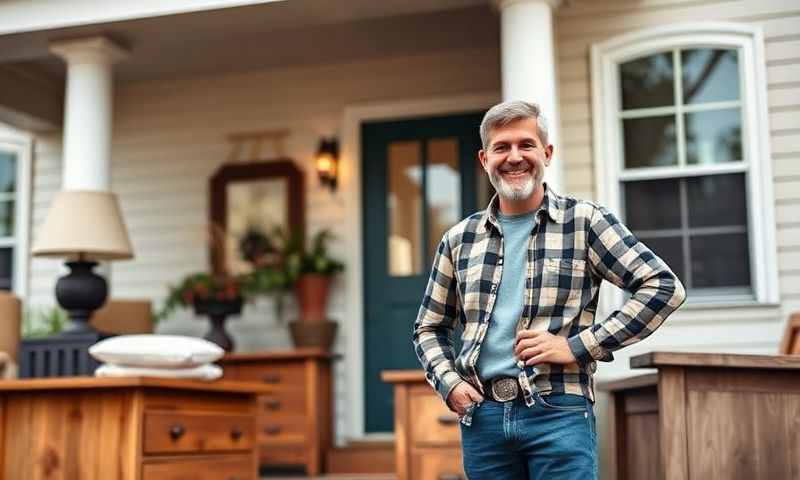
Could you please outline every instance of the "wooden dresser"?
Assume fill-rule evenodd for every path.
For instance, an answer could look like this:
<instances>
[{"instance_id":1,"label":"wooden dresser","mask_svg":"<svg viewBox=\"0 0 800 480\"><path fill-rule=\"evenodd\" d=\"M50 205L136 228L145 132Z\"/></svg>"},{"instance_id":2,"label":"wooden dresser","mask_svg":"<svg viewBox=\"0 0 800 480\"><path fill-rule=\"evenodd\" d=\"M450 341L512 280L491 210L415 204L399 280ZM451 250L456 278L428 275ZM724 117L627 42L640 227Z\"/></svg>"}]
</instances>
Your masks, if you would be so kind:
<instances>
[{"instance_id":1,"label":"wooden dresser","mask_svg":"<svg viewBox=\"0 0 800 480\"><path fill-rule=\"evenodd\" d=\"M416 370L402 371L382 371L381 380L395 385L395 442L397 480L465 480L466 476L463 471L460 443L460 431L457 415L449 410L438 395L425 380L424 373Z\"/></svg>"},{"instance_id":2,"label":"wooden dresser","mask_svg":"<svg viewBox=\"0 0 800 480\"><path fill-rule=\"evenodd\" d=\"M655 352L631 358L631 367L658 368L658 373L598 384L598 389L610 391L612 400L609 412L611 440L612 478L681 480L696 479L800 479L800 356L776 356Z\"/></svg>"},{"instance_id":3,"label":"wooden dresser","mask_svg":"<svg viewBox=\"0 0 800 480\"><path fill-rule=\"evenodd\" d=\"M54 379L15 380L0 382L0 479L5 480L108 480L258 480L255 423L256 392L268 391L267 387L240 383L144 378L119 378L65 377Z\"/></svg>"},{"instance_id":4,"label":"wooden dresser","mask_svg":"<svg viewBox=\"0 0 800 480\"><path fill-rule=\"evenodd\" d=\"M257 434L260 464L266 466L303 465L309 475L317 475L323 472L325 454L332 446L332 412L333 408L331 366L334 356L329 352L317 349L298 349L294 350L255 353L229 354L217 363L223 367L224 379L241 381L260 382L271 387L272 391L258 397Z\"/></svg>"}]
</instances>

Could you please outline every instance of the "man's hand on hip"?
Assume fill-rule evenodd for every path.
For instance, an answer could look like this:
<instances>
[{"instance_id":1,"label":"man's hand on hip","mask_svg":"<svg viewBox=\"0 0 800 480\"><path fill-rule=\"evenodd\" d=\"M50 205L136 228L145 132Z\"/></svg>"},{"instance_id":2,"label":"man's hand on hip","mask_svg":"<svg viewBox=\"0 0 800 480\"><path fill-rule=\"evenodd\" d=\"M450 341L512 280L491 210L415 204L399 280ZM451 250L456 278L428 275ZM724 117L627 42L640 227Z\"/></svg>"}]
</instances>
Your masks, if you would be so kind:
<instances>
[{"instance_id":1,"label":"man's hand on hip","mask_svg":"<svg viewBox=\"0 0 800 480\"><path fill-rule=\"evenodd\" d=\"M481 395L472 385L465 381L462 381L455 386L448 396L446 402L449 408L461 416L465 415L467 408L474 403L479 403L483 401L483 397Z\"/></svg>"},{"instance_id":2,"label":"man's hand on hip","mask_svg":"<svg viewBox=\"0 0 800 480\"><path fill-rule=\"evenodd\" d=\"M554 335L546 331L521 330L517 333L514 351L515 356L527 365L533 365L542 363L563 364L567 364L576 363L576 359L571 350L565 337Z\"/></svg>"}]
</instances>

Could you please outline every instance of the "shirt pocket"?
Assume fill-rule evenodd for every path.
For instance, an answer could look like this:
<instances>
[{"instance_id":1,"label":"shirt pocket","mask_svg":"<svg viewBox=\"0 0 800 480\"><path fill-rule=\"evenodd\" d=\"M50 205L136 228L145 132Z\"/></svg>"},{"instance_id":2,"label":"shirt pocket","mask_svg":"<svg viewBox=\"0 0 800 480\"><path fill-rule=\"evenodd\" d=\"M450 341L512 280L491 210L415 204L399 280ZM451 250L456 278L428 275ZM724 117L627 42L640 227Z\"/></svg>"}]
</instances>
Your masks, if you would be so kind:
<instances>
[{"instance_id":1,"label":"shirt pocket","mask_svg":"<svg viewBox=\"0 0 800 480\"><path fill-rule=\"evenodd\" d=\"M545 258L543 268L543 287L554 287L565 286L568 280L571 284L573 280L578 279L582 280L585 274L586 264L586 260L553 258ZM580 289L581 282L578 287Z\"/></svg>"},{"instance_id":2,"label":"shirt pocket","mask_svg":"<svg viewBox=\"0 0 800 480\"><path fill-rule=\"evenodd\" d=\"M547 314L547 313L559 315L559 309L564 317L573 317L579 312L583 290L585 286L586 266L586 260L555 258L546 258L543 263L542 276L542 287L540 293L540 313ZM562 309L556 308L556 306L563 307Z\"/></svg>"}]
</instances>

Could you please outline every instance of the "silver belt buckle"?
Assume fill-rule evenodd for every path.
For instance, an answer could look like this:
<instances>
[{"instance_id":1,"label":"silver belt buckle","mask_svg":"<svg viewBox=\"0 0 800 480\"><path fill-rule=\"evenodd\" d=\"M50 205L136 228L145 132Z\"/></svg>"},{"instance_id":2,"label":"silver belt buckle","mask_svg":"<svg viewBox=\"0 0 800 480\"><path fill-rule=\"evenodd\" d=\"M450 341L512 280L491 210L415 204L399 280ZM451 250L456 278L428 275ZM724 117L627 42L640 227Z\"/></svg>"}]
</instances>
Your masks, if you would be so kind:
<instances>
[{"instance_id":1,"label":"silver belt buckle","mask_svg":"<svg viewBox=\"0 0 800 480\"><path fill-rule=\"evenodd\" d=\"M509 377L492 380L491 387L492 394L495 400L499 402L506 402L515 399L518 394L518 385L516 379Z\"/></svg>"}]
</instances>

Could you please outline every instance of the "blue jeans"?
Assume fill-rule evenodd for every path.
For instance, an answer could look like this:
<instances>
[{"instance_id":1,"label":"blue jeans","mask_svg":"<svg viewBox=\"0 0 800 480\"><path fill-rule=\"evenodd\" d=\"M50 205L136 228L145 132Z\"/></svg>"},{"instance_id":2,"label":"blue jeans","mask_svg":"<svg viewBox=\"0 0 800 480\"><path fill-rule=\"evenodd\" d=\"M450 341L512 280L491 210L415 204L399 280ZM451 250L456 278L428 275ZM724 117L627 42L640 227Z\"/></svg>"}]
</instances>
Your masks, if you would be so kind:
<instances>
[{"instance_id":1,"label":"blue jeans","mask_svg":"<svg viewBox=\"0 0 800 480\"><path fill-rule=\"evenodd\" d=\"M592 403L583 396L568 394L557 394L542 396L535 394L535 404L528 408L521 399L502 403L486 400L474 411L471 426L461 425L463 456L465 473L470 480L591 480L597 478L596 422Z\"/></svg>"}]
</instances>

